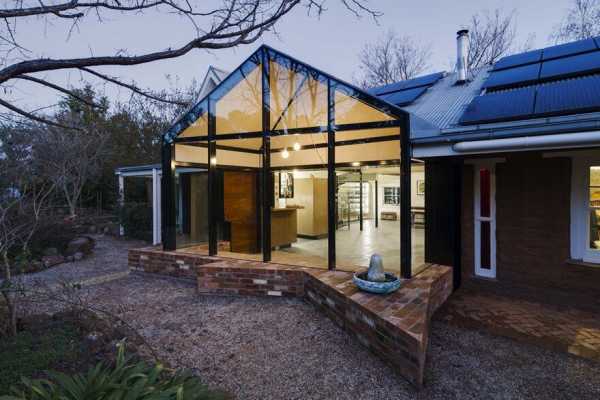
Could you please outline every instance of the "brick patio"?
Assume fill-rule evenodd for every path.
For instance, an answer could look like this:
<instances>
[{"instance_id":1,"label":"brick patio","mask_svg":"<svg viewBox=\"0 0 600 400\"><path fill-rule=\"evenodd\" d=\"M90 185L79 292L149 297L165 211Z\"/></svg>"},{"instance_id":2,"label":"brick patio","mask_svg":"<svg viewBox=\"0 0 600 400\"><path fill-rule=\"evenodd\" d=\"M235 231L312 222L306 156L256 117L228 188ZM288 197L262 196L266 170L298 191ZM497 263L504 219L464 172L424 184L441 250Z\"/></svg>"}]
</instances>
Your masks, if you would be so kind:
<instances>
[{"instance_id":1,"label":"brick patio","mask_svg":"<svg viewBox=\"0 0 600 400\"><path fill-rule=\"evenodd\" d=\"M237 260L169 252L149 248L130 250L128 263L132 269L146 272L197 280L199 294L273 296L301 297L316 307L375 354L387 362L404 377L417 387L422 387L431 316L445 301L452 291L452 271L450 267L438 265L427 265L423 272L404 282L400 290L388 295L376 295L359 291L352 282L352 272L334 271L244 260Z\"/></svg>"},{"instance_id":2,"label":"brick patio","mask_svg":"<svg viewBox=\"0 0 600 400\"><path fill-rule=\"evenodd\" d=\"M439 317L444 319L453 324L471 328L484 329L492 333L513 338L525 342L595 360L600 361L600 320L597 313L569 306L560 306L554 303L543 302L536 298L527 299L522 296L494 293L483 289L477 285L471 285L467 284L453 294L440 310Z\"/></svg>"}]
</instances>

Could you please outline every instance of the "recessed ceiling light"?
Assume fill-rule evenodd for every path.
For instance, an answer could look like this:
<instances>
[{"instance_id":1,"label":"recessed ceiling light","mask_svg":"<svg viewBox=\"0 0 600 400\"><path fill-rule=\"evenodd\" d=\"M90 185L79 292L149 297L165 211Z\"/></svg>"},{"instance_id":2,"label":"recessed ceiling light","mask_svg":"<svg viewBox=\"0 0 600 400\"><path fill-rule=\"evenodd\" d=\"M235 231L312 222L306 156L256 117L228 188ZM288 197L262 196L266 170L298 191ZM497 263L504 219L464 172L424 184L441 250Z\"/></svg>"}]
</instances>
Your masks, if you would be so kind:
<instances>
[{"instance_id":1,"label":"recessed ceiling light","mask_svg":"<svg viewBox=\"0 0 600 400\"><path fill-rule=\"evenodd\" d=\"M350 165L357 167L355 166L360 166L360 162L352 162L352 164Z\"/></svg>"},{"instance_id":2,"label":"recessed ceiling light","mask_svg":"<svg viewBox=\"0 0 600 400\"><path fill-rule=\"evenodd\" d=\"M281 154L282 158L287 159L289 157L289 153L287 149L288 148L284 148L284 149Z\"/></svg>"},{"instance_id":3,"label":"recessed ceiling light","mask_svg":"<svg viewBox=\"0 0 600 400\"><path fill-rule=\"evenodd\" d=\"M217 164L217 160L216 157L212 157L210 160L210 164L212 165L216 165Z\"/></svg>"},{"instance_id":4,"label":"recessed ceiling light","mask_svg":"<svg viewBox=\"0 0 600 400\"><path fill-rule=\"evenodd\" d=\"M301 149L301 145L297 142L296 141L293 145L293 149L296 151L299 151Z\"/></svg>"}]
</instances>

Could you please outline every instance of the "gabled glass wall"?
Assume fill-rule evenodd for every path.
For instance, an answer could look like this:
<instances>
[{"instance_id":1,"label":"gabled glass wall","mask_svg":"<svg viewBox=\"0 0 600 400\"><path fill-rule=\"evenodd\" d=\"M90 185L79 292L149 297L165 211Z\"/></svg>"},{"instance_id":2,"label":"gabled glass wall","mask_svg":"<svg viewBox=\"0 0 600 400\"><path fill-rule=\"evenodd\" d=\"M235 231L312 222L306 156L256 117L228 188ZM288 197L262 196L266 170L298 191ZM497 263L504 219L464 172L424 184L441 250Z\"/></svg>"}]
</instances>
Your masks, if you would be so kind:
<instances>
[{"instance_id":1,"label":"gabled glass wall","mask_svg":"<svg viewBox=\"0 0 600 400\"><path fill-rule=\"evenodd\" d=\"M408 147L401 146L408 136L408 116L397 108L290 57L264 46L251 56L204 99L183 116L165 136L164 166L168 167L190 163L204 165L208 168L207 191L209 207L209 253L226 255L232 252L247 255L242 257L306 265L316 264L333 268L345 257L335 249L342 249L342 242L336 240L341 210L338 197L341 175L358 173L368 175L366 169L377 167L395 168L401 180L411 173ZM402 258L403 275L410 275L410 229L395 246L407 259L398 256L391 263L395 271L399 269L398 259ZM235 198L235 212L244 214L244 219L238 220L225 208ZM243 235L246 247L236 246ZM410 185L404 185L403 192L410 191ZM165 182L167 190L170 183L168 178Z\"/></svg>"}]
</instances>

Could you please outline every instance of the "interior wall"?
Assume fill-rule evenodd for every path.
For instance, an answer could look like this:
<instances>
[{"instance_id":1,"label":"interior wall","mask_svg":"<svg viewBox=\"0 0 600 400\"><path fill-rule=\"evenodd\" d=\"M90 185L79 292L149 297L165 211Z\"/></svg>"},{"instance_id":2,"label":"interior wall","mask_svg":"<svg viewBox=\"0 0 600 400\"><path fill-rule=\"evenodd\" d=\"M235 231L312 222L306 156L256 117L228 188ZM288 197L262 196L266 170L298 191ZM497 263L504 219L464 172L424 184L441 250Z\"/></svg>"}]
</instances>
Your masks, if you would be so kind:
<instances>
[{"instance_id":1,"label":"interior wall","mask_svg":"<svg viewBox=\"0 0 600 400\"><path fill-rule=\"evenodd\" d=\"M379 212L395 212L400 213L400 205L390 205L384 204L384 187L400 187L400 175L377 174L378 186L378 196ZM425 195L417 195L417 186L419 181L425 181L425 172L421 170L411 171L411 206L416 207L425 207Z\"/></svg>"}]
</instances>

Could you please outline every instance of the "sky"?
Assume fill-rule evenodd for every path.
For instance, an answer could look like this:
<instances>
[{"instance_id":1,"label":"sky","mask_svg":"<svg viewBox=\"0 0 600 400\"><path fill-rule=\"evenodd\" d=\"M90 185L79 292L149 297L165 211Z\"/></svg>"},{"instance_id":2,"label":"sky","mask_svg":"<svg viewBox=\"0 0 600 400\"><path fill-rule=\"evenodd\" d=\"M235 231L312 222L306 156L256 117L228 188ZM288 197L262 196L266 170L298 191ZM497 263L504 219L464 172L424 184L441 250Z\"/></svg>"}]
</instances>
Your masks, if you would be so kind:
<instances>
[{"instance_id":1,"label":"sky","mask_svg":"<svg viewBox=\"0 0 600 400\"><path fill-rule=\"evenodd\" d=\"M571 0L481 0L465 1L421 0L415 1L393 0L369 0L370 7L384 13L376 22L368 15L358 19L343 7L340 0L327 0L327 10L322 16L308 16L304 8L296 8L276 25L277 34L268 33L255 43L231 49L212 51L195 50L184 57L132 67L102 67L97 70L128 81L135 80L140 87L156 90L177 86L187 87L194 79L202 81L209 64L227 70L233 70L257 47L265 43L344 80L353 82L358 73L358 54L365 44L374 41L391 28L401 35L409 35L419 44L429 45L431 49L430 71L452 70L456 51L456 31L468 25L470 17L475 13L498 8L516 13L517 43L525 42L531 34L535 35L533 42L534 48L550 45L549 36L566 13ZM103 18L102 23L91 17L70 32L71 25L63 19L30 19L18 26L18 39L34 56L55 58L97 55L112 55L120 51L136 54L182 45L195 35L190 23L172 15L151 12L140 15L113 15ZM55 104L59 98L57 92L27 83L18 82L10 91L10 98L18 104L29 109ZM81 84L81 73L60 71L37 75L54 82L76 86ZM128 91L108 85L96 83L112 101L127 99Z\"/></svg>"}]
</instances>

